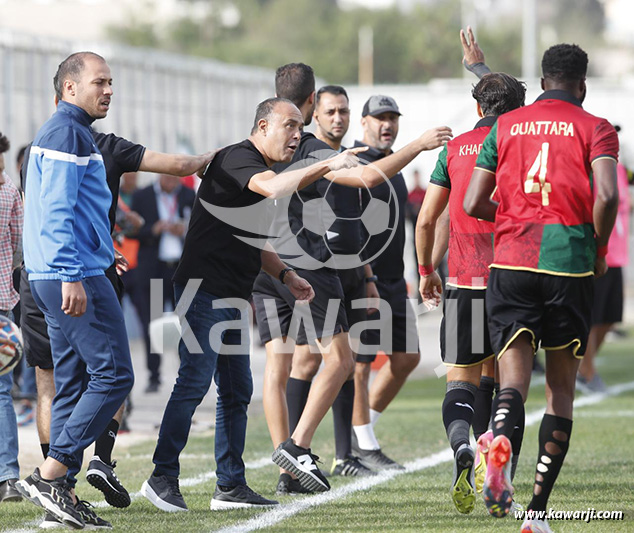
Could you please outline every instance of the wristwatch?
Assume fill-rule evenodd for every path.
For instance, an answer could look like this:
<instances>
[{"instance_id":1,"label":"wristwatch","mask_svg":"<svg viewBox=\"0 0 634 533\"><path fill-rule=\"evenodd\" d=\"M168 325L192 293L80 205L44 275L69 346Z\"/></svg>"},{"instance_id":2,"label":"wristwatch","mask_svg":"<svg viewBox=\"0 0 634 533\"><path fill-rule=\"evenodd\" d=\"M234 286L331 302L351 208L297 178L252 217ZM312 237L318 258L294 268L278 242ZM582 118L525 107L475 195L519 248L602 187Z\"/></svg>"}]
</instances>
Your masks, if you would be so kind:
<instances>
[{"instance_id":1,"label":"wristwatch","mask_svg":"<svg viewBox=\"0 0 634 533\"><path fill-rule=\"evenodd\" d=\"M368 283L376 283L378 280L378 276L376 275L375 275L365 278L365 282Z\"/></svg>"},{"instance_id":2,"label":"wristwatch","mask_svg":"<svg viewBox=\"0 0 634 533\"><path fill-rule=\"evenodd\" d=\"M287 267L283 269L282 269L279 274L279 279L282 284L284 284L284 279L287 273L293 271L291 272L295 272L295 269L291 267Z\"/></svg>"}]
</instances>

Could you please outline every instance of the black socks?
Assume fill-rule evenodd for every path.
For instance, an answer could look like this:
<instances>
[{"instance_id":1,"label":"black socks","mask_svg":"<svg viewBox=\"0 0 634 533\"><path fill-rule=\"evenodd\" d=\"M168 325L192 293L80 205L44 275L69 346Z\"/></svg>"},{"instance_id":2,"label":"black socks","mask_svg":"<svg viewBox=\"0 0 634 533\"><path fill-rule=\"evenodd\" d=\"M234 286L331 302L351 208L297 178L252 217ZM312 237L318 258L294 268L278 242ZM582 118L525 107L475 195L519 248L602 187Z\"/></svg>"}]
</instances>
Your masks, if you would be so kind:
<instances>
[{"instance_id":1,"label":"black socks","mask_svg":"<svg viewBox=\"0 0 634 533\"><path fill-rule=\"evenodd\" d=\"M447 390L442 407L442 411L443 421L451 447L455 453L462 444L469 444L469 434L474 412L474 406L477 387L471 383L460 381L451 381L447 383Z\"/></svg>"},{"instance_id":2,"label":"black socks","mask_svg":"<svg viewBox=\"0 0 634 533\"><path fill-rule=\"evenodd\" d=\"M289 434L292 435L300 419L306 404L312 382L310 381L300 380L292 377L288 379L286 391L286 395L289 417Z\"/></svg>"},{"instance_id":3,"label":"black socks","mask_svg":"<svg viewBox=\"0 0 634 533\"><path fill-rule=\"evenodd\" d=\"M548 414L544 414L539 432L539 449L532 500L528 506L528 510L539 511L546 511L548 499L558 475L569 447L569 443L572 427L572 420Z\"/></svg>"},{"instance_id":4,"label":"black socks","mask_svg":"<svg viewBox=\"0 0 634 533\"><path fill-rule=\"evenodd\" d=\"M112 419L104 431L95 442L95 455L99 457L105 464L111 464L112 461L111 456L117 433L119 429L119 424L116 420Z\"/></svg>"}]
</instances>

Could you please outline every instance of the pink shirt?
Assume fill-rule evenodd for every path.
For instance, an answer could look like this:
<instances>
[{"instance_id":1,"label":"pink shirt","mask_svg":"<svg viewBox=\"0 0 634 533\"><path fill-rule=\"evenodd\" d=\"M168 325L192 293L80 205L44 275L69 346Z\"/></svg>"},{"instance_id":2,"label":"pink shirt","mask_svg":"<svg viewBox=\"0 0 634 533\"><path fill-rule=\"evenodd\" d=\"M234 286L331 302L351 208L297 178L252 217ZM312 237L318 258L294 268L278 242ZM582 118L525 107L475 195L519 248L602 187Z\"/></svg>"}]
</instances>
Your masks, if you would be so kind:
<instances>
[{"instance_id":1,"label":"pink shirt","mask_svg":"<svg viewBox=\"0 0 634 533\"><path fill-rule=\"evenodd\" d=\"M619 267L626 266L629 261L628 245L629 233L629 222L630 206L628 184L627 172L624 166L620 162L617 166L617 180L619 195L619 205L618 212L614 227L608 245L608 253L606 259L608 267Z\"/></svg>"}]
</instances>

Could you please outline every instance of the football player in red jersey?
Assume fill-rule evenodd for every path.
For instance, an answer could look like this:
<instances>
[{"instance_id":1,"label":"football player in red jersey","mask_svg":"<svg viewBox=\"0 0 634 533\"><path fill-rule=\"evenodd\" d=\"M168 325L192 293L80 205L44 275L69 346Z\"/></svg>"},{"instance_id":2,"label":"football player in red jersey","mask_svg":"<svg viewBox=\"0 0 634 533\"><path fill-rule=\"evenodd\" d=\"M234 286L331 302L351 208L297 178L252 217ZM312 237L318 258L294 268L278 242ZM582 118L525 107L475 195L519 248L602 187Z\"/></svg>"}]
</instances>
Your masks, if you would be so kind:
<instances>
[{"instance_id":1,"label":"football player in red jersey","mask_svg":"<svg viewBox=\"0 0 634 533\"><path fill-rule=\"evenodd\" d=\"M441 277L434 271L449 245L447 292L444 302L444 317L441 326L441 357L448 368L447 389L442 408L443 420L455 459L454 478L452 482L452 499L459 512L470 513L476 504L473 476L475 457L469 442L469 434L475 407L475 399L484 364L493 367L494 353L491 347L484 308L484 297L489 271L488 267L493 258L492 223L471 218L464 211L462 206L466 189L483 141L500 115L524 105L526 88L524 84L504 73L486 74L472 91L480 119L474 129L457 137L446 145L440 154L417 221L416 239L419 268L421 272L420 292L425 304L437 305L442 288ZM449 204L449 235L447 240L446 224L436 224ZM442 232L437 240L435 234L437 230Z\"/></svg>"},{"instance_id":2,"label":"football player in red jersey","mask_svg":"<svg viewBox=\"0 0 634 533\"><path fill-rule=\"evenodd\" d=\"M509 438L527 396L534 353L540 344L546 352L546 389L547 407L539 432L539 451L533 495L527 511L545 511L548 498L567 453L572 427L572 409L577 368L586 348L593 296L593 276L605 274L607 245L618 209L616 170L618 138L615 130L607 121L587 113L581 105L586 93L587 54L576 45L560 44L547 49L542 60L542 95L533 104L501 116L485 140L465 196L464 208L469 215L494 222L494 258L487 288L486 303L492 344L498 357L502 389L493 404L493 430L495 437L491 445L484 489L485 503L493 516L505 516L510 508L512 489L509 477L511 450ZM545 521L533 519L530 514L521 531L551 531ZM497 185L496 202L490 198Z\"/></svg>"}]
</instances>

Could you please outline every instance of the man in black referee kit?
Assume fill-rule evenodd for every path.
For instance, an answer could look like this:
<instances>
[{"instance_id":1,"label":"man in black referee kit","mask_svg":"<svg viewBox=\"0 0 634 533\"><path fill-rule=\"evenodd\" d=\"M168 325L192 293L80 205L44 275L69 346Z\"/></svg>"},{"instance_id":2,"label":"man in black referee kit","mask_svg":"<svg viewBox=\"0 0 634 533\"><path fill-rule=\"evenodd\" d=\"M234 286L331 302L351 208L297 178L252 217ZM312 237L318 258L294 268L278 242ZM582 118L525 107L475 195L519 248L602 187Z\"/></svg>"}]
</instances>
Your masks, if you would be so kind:
<instances>
[{"instance_id":1,"label":"man in black referee kit","mask_svg":"<svg viewBox=\"0 0 634 533\"><path fill-rule=\"evenodd\" d=\"M399 171L389 174L391 189L386 182L372 190L371 196L366 189L361 191L362 205L366 206L372 198L388 201L395 192L398 205L398 220L393 203L390 203L390 225L396 224L396 232L391 241L386 242L385 233L371 237L367 249L370 256L375 256L379 251L383 250L371 264L374 273L378 278L376 283L381 299L389 303L391 310L391 317L381 316L381 311L368 316L368 320L377 320L377 325L391 321L392 338L388 342L380 337L380 329L366 329L362 336L365 345L380 345L382 350L389 356L385 365L379 370L370 390L368 392L371 364L377 355L360 354L357 358L355 373L355 399L353 419L353 453L368 467L375 470L403 468L383 453L374 433L374 424L396 395L413 369L418 365L420 358L417 339L416 318L408 298L406 282L404 276L405 213L408 191L402 175ZM356 141L354 146L370 146L369 150L363 153L363 159L376 165L392 156L392 147L397 137L401 113L395 100L388 96L374 95L367 100L363 108L361 121L364 133L363 141Z\"/></svg>"},{"instance_id":2,"label":"man in black referee kit","mask_svg":"<svg viewBox=\"0 0 634 533\"><path fill-rule=\"evenodd\" d=\"M300 259L290 258L286 261L302 267L301 273L314 287L316 296L309 308L311 328L304 322L305 340L300 330L297 341L301 344L317 345L322 354L325 366L310 387L304 410L293 433L289 438L287 406L280 379L277 388L269 387L269 380L277 374L288 375L293 350L285 346L280 348L280 341L285 341L292 332L294 303L288 292L275 277L260 272L254 288L254 299L261 339L265 341L267 352L263 403L275 450L273 460L277 465L295 475L304 489L315 491L326 491L331 487L316 464L317 457L310 451L310 444L317 427L334 401L346 379L354 369L354 361L347 333L349 329L343 301L344 297L341 282L335 270L324 266L332 254L322 236L304 228L304 205L312 201L323 199L329 184L328 180L316 180L312 185L293 195L290 201L288 213L290 227L300 247L305 253ZM447 126L430 130L391 157L385 158L376 165L361 167L355 171L342 171L326 177L342 185L362 188L375 186L384 182L384 176L392 176L422 151L439 147L451 138L451 131ZM310 124L315 107L315 80L312 68L302 63L292 63L278 68L276 75L276 95L290 99L300 110L305 124ZM303 166L316 157L321 159L338 153L310 133L303 133L298 148L293 157L294 168ZM277 329L270 326L265 300L273 300ZM333 325L327 319L329 306L336 316Z\"/></svg>"},{"instance_id":3,"label":"man in black referee kit","mask_svg":"<svg viewBox=\"0 0 634 533\"><path fill-rule=\"evenodd\" d=\"M304 122L301 114L291 101L280 98L271 98L259 104L250 138L219 151L205 172L193 210L181 260L174 276L175 297L183 333L178 349L181 361L177 380L165 410L153 459L155 466L153 474L142 486L142 494L161 510L171 512L188 510L179 488L179 455L186 444L194 411L206 394L213 378L217 387L215 454L217 466L217 485L211 504L212 509L276 505L275 501L265 499L247 486L242 456L246 435L247 409L253 390L247 339L241 339L244 312L257 274L261 268L283 281L297 300L310 302L314 295L311 285L286 267L274 252L261 250L242 240L255 231L246 232L223 221L229 211L245 219L254 207L269 198L281 198L334 170L355 167L359 161L351 150L303 168L278 175L270 168L275 162L289 162L298 147ZM268 225L263 223L259 235L267 235ZM223 324L231 326L242 329L224 329Z\"/></svg>"}]
</instances>

